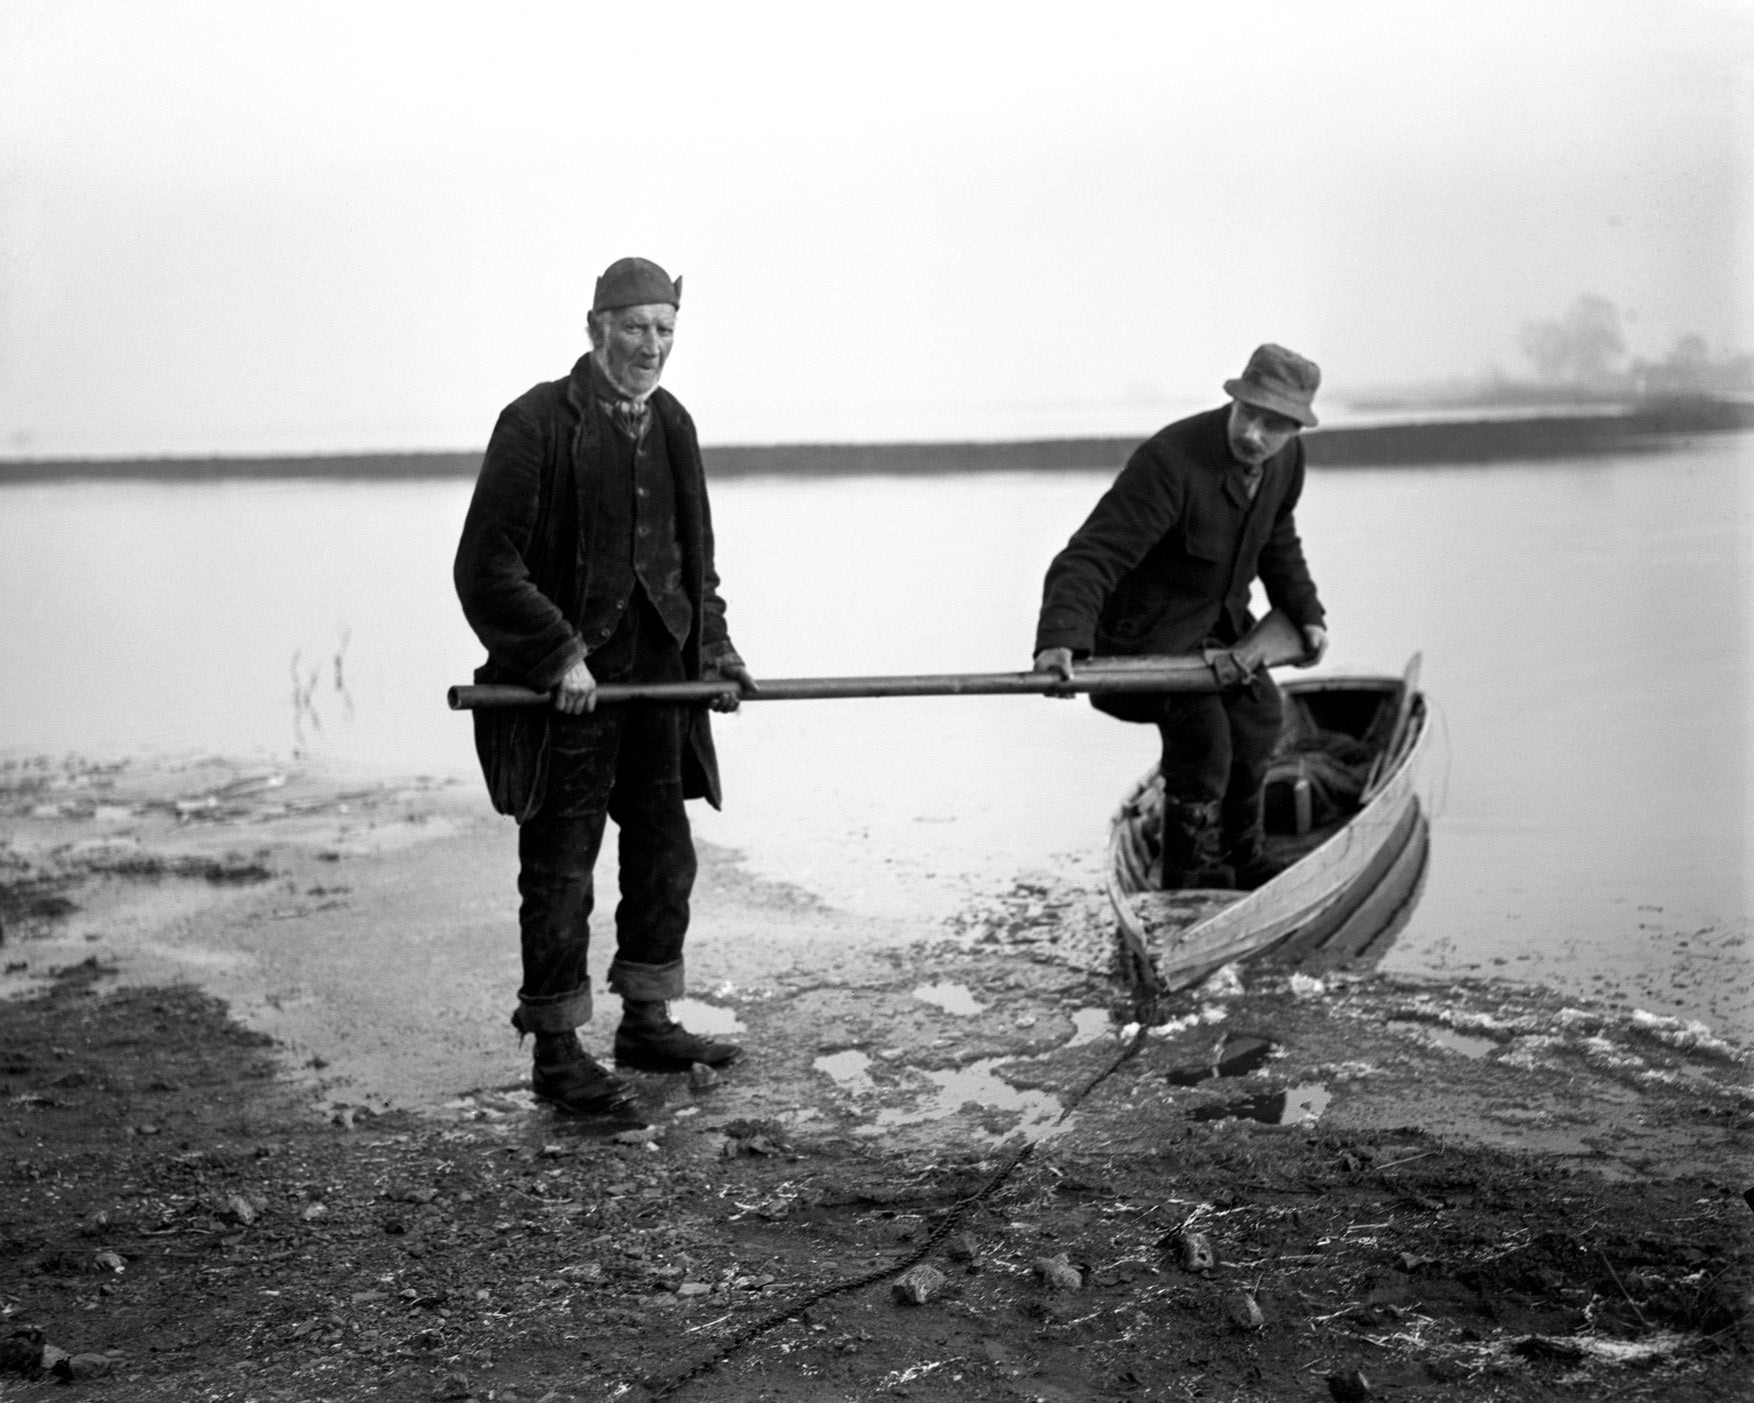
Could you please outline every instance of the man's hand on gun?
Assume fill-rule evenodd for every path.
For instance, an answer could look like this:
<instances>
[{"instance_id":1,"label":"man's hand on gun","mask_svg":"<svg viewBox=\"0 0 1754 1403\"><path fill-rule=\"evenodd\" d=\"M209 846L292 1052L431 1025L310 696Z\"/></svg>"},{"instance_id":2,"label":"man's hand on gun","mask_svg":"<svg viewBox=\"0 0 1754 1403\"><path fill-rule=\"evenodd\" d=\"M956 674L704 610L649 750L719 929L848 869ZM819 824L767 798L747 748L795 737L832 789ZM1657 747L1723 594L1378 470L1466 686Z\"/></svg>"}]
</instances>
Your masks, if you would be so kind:
<instances>
[{"instance_id":1,"label":"man's hand on gun","mask_svg":"<svg viewBox=\"0 0 1754 1403\"><path fill-rule=\"evenodd\" d=\"M587 666L585 660L581 658L570 667L555 687L553 704L556 709L569 714L594 711L597 699L597 682Z\"/></svg>"},{"instance_id":2,"label":"man's hand on gun","mask_svg":"<svg viewBox=\"0 0 1754 1403\"><path fill-rule=\"evenodd\" d=\"M1055 674L1069 684L1073 678L1073 657L1070 648L1044 648L1034 658L1033 672ZM1054 690L1045 694L1063 699L1069 699L1075 694L1069 690Z\"/></svg>"},{"instance_id":3,"label":"man's hand on gun","mask_svg":"<svg viewBox=\"0 0 1754 1403\"><path fill-rule=\"evenodd\" d=\"M703 667L702 681L732 680L739 684L742 696L751 696L760 690L755 678L741 661L725 661ZM728 713L738 711L741 696L728 692L714 698L710 704L712 710Z\"/></svg>"},{"instance_id":4,"label":"man's hand on gun","mask_svg":"<svg viewBox=\"0 0 1754 1403\"><path fill-rule=\"evenodd\" d=\"M553 704L556 709L569 714L595 711L598 683L584 660L580 659L571 666L555 687ZM704 667L701 680L709 682L727 680L737 682L743 696L752 695L760 689L753 676L741 662L732 661ZM710 703L712 709L722 712L734 712L739 708L740 696L734 692L715 697Z\"/></svg>"}]
</instances>

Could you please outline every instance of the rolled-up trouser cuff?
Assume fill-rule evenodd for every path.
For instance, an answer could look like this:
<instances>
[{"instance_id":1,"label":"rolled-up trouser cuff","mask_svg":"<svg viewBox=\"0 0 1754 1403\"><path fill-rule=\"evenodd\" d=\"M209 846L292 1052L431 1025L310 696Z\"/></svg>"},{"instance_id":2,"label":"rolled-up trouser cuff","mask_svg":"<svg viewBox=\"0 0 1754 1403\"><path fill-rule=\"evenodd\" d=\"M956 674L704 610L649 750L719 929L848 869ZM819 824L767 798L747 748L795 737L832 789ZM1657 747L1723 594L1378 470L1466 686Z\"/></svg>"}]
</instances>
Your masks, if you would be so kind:
<instances>
[{"instance_id":1,"label":"rolled-up trouser cuff","mask_svg":"<svg viewBox=\"0 0 1754 1403\"><path fill-rule=\"evenodd\" d=\"M685 990L684 959L679 958L662 965L640 964L616 958L608 969L607 988L628 1000L650 1002L666 1001L682 997Z\"/></svg>"},{"instance_id":2,"label":"rolled-up trouser cuff","mask_svg":"<svg viewBox=\"0 0 1754 1403\"><path fill-rule=\"evenodd\" d=\"M591 1020L593 1010L592 991L588 978L579 990L564 995L527 998L520 994L518 1006L512 1017L514 1027L522 1034L548 1034L569 1032Z\"/></svg>"}]
</instances>

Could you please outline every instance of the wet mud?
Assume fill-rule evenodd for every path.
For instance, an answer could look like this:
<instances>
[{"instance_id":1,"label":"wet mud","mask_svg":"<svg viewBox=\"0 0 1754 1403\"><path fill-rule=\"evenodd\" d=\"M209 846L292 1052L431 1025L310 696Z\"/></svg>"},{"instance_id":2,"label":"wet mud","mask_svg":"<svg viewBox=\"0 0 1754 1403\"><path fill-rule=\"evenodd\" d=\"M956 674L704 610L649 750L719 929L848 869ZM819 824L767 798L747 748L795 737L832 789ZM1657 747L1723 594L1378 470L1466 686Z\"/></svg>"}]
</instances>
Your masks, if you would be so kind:
<instances>
[{"instance_id":1,"label":"wet mud","mask_svg":"<svg viewBox=\"0 0 1754 1403\"><path fill-rule=\"evenodd\" d=\"M684 1022L746 1043L747 1062L712 1078L637 1076L639 1113L626 1122L567 1122L534 1105L506 1014L506 836L468 795L441 784L359 787L214 763L175 768L14 767L0 796L5 978L0 1030L0 1393L43 1397L80 1357L93 1389L128 1398L1322 1398L1362 1377L1366 1397L1733 1397L1747 1371L1754 1246L1747 1051L1702 1025L1493 981L1430 982L1244 966L1185 994L1141 1005L1115 977L1099 893L1077 880L1037 876L933 929L876 924L744 877L731 854L705 855ZM893 1279L915 1260L934 1270L904 1293Z\"/></svg>"}]
</instances>

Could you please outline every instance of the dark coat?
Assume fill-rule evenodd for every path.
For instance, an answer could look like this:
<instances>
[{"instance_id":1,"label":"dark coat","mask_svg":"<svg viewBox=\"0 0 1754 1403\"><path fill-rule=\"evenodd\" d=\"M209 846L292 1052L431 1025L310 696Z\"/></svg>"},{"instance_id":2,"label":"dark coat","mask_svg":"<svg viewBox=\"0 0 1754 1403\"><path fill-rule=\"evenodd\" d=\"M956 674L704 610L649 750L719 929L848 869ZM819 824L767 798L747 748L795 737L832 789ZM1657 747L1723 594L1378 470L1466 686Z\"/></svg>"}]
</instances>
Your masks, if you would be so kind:
<instances>
[{"instance_id":1,"label":"dark coat","mask_svg":"<svg viewBox=\"0 0 1754 1403\"><path fill-rule=\"evenodd\" d=\"M1172 423L1141 445L1047 572L1035 649L1067 647L1075 656L1190 653L1212 640L1234 642L1254 621L1248 607L1250 585L1258 574L1271 602L1300 626L1323 623L1324 613L1306 565L1293 516L1304 482L1304 446L1298 437L1267 461L1252 504L1227 443L1228 406Z\"/></svg>"},{"instance_id":2,"label":"dark coat","mask_svg":"<svg viewBox=\"0 0 1754 1403\"><path fill-rule=\"evenodd\" d=\"M582 357L567 378L538 384L502 411L485 453L454 563L454 581L467 620L488 650L488 661L475 674L477 682L516 683L548 691L587 650L576 628L588 592L593 560L592 535L603 455L601 418L591 408L588 357ZM693 420L674 396L658 388L649 403L660 417L674 476L677 532L693 623L682 652L688 678L699 678L703 667L734 659L714 562L714 543L701 455ZM545 789L549 708L476 710L476 746L495 808L522 821L538 809ZM683 777L685 795L720 805L721 791L707 708L692 710Z\"/></svg>"}]
</instances>

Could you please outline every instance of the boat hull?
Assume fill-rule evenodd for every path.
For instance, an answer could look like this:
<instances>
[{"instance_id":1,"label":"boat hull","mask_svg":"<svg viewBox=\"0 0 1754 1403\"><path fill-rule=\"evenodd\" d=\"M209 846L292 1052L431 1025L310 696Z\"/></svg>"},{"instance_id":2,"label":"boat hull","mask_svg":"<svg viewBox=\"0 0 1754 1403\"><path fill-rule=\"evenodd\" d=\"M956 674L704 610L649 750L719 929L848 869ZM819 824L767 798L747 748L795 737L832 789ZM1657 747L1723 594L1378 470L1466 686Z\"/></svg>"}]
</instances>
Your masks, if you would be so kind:
<instances>
[{"instance_id":1,"label":"boat hull","mask_svg":"<svg viewBox=\"0 0 1754 1403\"><path fill-rule=\"evenodd\" d=\"M1150 859L1156 772L1145 775L1123 804L1112 825L1108 869L1109 891L1119 922L1123 961L1136 983L1149 990L1170 991L1191 986L1225 964L1278 952L1328 969L1378 956L1422 887L1429 829L1414 786L1429 733L1423 697L1417 690L1417 658L1405 677L1293 682L1285 687L1289 699L1321 690L1352 689L1379 693L1396 712L1360 806L1328 836L1256 891L1156 892Z\"/></svg>"}]
</instances>

